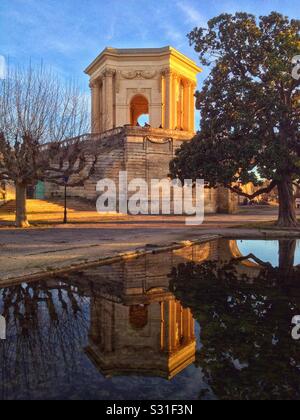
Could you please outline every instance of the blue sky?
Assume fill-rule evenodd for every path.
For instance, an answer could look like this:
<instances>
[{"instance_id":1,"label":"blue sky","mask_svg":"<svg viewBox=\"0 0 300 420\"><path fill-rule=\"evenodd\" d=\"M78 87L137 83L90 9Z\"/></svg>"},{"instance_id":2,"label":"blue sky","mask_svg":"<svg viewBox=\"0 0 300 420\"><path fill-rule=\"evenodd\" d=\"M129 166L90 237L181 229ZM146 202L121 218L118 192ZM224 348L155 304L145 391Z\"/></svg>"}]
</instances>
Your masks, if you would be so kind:
<instances>
[{"instance_id":1,"label":"blue sky","mask_svg":"<svg viewBox=\"0 0 300 420\"><path fill-rule=\"evenodd\" d=\"M42 60L52 67L63 76L75 78L81 81L84 87L88 90L88 80L83 74L84 68L107 46L123 48L138 47L159 47L171 45L197 61L197 56L189 46L186 35L193 27L202 25L210 18L224 12L247 11L257 15L266 14L274 10L279 11L291 17L300 19L300 0L169 0L24 0L0 0L0 56L10 57L11 62L24 63L30 58L34 60ZM3 59L0 57L0 78L2 70ZM205 76L205 73L199 77L199 86Z\"/></svg>"}]
</instances>

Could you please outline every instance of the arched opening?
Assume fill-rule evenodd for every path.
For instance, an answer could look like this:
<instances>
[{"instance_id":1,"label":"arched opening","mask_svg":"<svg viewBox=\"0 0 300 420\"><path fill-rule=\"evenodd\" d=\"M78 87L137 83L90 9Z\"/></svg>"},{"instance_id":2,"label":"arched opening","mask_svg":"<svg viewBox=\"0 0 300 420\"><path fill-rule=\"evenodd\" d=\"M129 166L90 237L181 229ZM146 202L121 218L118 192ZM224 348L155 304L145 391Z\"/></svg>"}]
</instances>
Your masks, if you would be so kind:
<instances>
[{"instance_id":1,"label":"arched opening","mask_svg":"<svg viewBox=\"0 0 300 420\"><path fill-rule=\"evenodd\" d=\"M139 126L140 125L142 127L148 124L149 126L150 122L150 118L149 114L142 114L138 119L137 121Z\"/></svg>"},{"instance_id":2,"label":"arched opening","mask_svg":"<svg viewBox=\"0 0 300 420\"><path fill-rule=\"evenodd\" d=\"M139 121L140 126L145 124L144 117L149 115L149 104L147 98L146 98L142 95L137 95L131 100L130 107L130 113L131 119L130 124L134 126L136 126ZM139 119L139 118L143 116L142 122L144 121L144 124L140 124ZM149 123L149 119L148 118L148 123Z\"/></svg>"},{"instance_id":3,"label":"arched opening","mask_svg":"<svg viewBox=\"0 0 300 420\"><path fill-rule=\"evenodd\" d=\"M130 324L133 328L137 330L142 329L148 324L148 306L146 305L135 305L130 307L129 312L129 320Z\"/></svg>"}]
</instances>

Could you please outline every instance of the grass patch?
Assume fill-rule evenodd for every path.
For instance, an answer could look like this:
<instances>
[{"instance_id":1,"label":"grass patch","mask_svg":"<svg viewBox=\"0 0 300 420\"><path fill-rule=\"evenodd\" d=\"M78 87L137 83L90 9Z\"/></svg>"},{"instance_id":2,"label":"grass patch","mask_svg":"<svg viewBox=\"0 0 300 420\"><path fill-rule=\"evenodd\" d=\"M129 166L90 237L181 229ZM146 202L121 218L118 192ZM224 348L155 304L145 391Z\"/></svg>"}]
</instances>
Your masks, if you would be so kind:
<instances>
[{"instance_id":1,"label":"grass patch","mask_svg":"<svg viewBox=\"0 0 300 420\"><path fill-rule=\"evenodd\" d=\"M269 230L288 231L300 231L300 226L297 229L293 228L287 228L279 227L272 221L268 222L258 222L246 223L239 225L230 227L232 228L230 229L248 229L265 230ZM300 219L298 219L299 225L300 225Z\"/></svg>"}]
</instances>

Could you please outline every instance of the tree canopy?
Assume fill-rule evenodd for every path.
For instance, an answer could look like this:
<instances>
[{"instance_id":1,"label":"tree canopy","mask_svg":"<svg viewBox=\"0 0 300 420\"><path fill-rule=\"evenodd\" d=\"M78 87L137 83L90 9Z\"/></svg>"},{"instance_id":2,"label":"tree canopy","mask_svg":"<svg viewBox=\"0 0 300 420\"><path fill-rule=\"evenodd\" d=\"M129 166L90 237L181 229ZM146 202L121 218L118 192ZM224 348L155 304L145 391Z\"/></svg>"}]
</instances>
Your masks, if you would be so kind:
<instances>
[{"instance_id":1,"label":"tree canopy","mask_svg":"<svg viewBox=\"0 0 300 420\"><path fill-rule=\"evenodd\" d=\"M285 226L297 226L292 185L299 184L300 174L300 79L293 77L296 57L300 51L300 20L292 20L274 12L268 16L256 17L248 13L223 14L209 21L208 28L195 28L189 35L190 43L199 55L202 65L210 66L211 71L200 92L196 94L196 104L201 113L201 124L200 131L190 143L184 144L171 164L172 175L182 178L205 179L211 189L221 184L234 192L252 199L277 187L279 192L280 208L279 224ZM252 195L244 193L239 186L252 182L259 189ZM261 186L268 180L268 186Z\"/></svg>"},{"instance_id":2,"label":"tree canopy","mask_svg":"<svg viewBox=\"0 0 300 420\"><path fill-rule=\"evenodd\" d=\"M291 400L300 398L299 373L299 342L292 339L292 318L300 313L300 295L299 282L300 266L294 266L296 241L280 241L280 250L279 267L274 267L268 263L259 262L261 269L252 274L243 272L240 267L243 260L258 258L252 255L227 261L206 261L200 265L193 263L181 264L173 269L170 286L176 297L184 307L189 307L201 328L201 348L197 354L197 366L203 370L208 394L213 393L216 398L223 400ZM207 393L201 393L200 398L207 398Z\"/></svg>"}]
</instances>

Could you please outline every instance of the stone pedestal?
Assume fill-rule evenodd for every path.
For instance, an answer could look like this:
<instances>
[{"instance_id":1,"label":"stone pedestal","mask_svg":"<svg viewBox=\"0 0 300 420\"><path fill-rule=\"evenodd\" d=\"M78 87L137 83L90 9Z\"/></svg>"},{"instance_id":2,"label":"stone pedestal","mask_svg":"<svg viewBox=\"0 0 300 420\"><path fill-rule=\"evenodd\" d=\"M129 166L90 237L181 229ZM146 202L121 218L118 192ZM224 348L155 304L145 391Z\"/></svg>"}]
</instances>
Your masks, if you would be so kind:
<instances>
[{"instance_id":1,"label":"stone pedestal","mask_svg":"<svg viewBox=\"0 0 300 420\"><path fill-rule=\"evenodd\" d=\"M118 187L119 171L127 171L128 175L128 182L134 179L139 178L143 179L150 185L152 179L164 179L168 177L169 173L169 163L175 156L176 151L188 138L189 133L176 130L168 130L148 128L132 127L122 127L95 137L91 141L91 151L93 148L93 142L97 141L99 157L94 174L84 184L84 186L69 188L68 193L70 197L80 197L95 202L98 196L96 189L97 182L105 178L113 179ZM217 189L205 189L205 210L206 214L213 213L234 213L237 209L237 198L226 189L221 187ZM47 198L60 196L64 197L64 192L63 188L53 184L46 183L45 194ZM89 147L89 143L87 140L83 145L88 152ZM173 213L173 206L170 212Z\"/></svg>"},{"instance_id":2,"label":"stone pedestal","mask_svg":"<svg viewBox=\"0 0 300 420\"><path fill-rule=\"evenodd\" d=\"M222 214L233 214L237 212L238 208L238 197L229 190L228 189L221 186L220 186L217 191L218 191L217 206L217 212Z\"/></svg>"}]
</instances>

